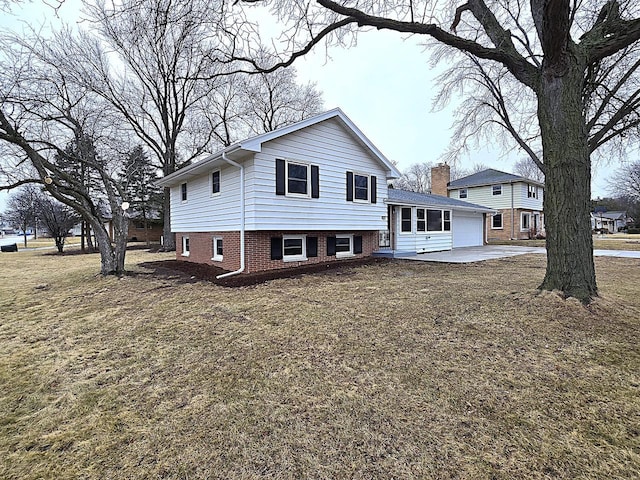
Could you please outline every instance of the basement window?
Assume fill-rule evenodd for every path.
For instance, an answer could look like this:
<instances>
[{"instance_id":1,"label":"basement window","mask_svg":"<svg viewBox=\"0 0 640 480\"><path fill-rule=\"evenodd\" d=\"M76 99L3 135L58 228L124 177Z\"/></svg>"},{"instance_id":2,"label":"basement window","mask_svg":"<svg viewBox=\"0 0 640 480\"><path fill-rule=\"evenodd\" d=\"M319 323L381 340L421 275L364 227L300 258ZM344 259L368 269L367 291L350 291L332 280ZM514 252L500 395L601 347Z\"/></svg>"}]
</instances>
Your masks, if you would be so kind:
<instances>
[{"instance_id":1,"label":"basement window","mask_svg":"<svg viewBox=\"0 0 640 480\"><path fill-rule=\"evenodd\" d=\"M187 257L190 255L190 246L189 237L187 236L183 236L182 239L182 254L180 255Z\"/></svg>"},{"instance_id":2,"label":"basement window","mask_svg":"<svg viewBox=\"0 0 640 480\"><path fill-rule=\"evenodd\" d=\"M298 236L286 235L283 238L283 259L285 262L290 261L307 261L305 236L303 235Z\"/></svg>"},{"instance_id":3,"label":"basement window","mask_svg":"<svg viewBox=\"0 0 640 480\"><path fill-rule=\"evenodd\" d=\"M223 261L223 239L220 237L213 237L212 243L212 247L213 253L212 260L217 261Z\"/></svg>"}]
</instances>

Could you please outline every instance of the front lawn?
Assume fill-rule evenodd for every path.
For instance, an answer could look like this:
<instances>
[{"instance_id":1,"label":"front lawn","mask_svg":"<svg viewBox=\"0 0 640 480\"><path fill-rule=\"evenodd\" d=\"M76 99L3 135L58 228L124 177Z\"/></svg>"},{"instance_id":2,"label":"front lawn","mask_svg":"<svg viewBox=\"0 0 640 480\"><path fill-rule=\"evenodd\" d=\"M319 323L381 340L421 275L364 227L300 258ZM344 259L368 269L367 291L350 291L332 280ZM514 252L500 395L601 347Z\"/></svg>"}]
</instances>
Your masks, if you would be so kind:
<instances>
[{"instance_id":1,"label":"front lawn","mask_svg":"<svg viewBox=\"0 0 640 480\"><path fill-rule=\"evenodd\" d=\"M121 278L98 276L98 255L53 256L35 252L0 254L0 479L203 479L397 478L460 479L640 478L640 260L595 258L602 296L589 307L534 290L544 277L544 255L530 255L467 265L394 262L271 281L256 286L229 289L175 274L156 276L138 264L174 257L132 250L127 256L132 275Z\"/></svg>"}]
</instances>

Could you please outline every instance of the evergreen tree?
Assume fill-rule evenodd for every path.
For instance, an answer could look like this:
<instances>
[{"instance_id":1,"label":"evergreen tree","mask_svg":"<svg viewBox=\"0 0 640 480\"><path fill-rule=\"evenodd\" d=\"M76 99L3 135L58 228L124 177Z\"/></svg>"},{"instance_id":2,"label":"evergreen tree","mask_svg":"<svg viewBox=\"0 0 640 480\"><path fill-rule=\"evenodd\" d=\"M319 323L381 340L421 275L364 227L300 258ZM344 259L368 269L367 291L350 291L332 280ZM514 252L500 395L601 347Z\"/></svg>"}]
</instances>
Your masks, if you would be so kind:
<instances>
[{"instance_id":1,"label":"evergreen tree","mask_svg":"<svg viewBox=\"0 0 640 480\"><path fill-rule=\"evenodd\" d=\"M148 234L149 226L149 220L158 220L162 218L163 204L163 190L152 183L157 179L157 168L153 164L141 145L137 145L126 156L122 175L123 179L123 186L126 198L130 205L129 218L141 218L144 225L145 235L145 240L148 246L150 242Z\"/></svg>"}]
</instances>

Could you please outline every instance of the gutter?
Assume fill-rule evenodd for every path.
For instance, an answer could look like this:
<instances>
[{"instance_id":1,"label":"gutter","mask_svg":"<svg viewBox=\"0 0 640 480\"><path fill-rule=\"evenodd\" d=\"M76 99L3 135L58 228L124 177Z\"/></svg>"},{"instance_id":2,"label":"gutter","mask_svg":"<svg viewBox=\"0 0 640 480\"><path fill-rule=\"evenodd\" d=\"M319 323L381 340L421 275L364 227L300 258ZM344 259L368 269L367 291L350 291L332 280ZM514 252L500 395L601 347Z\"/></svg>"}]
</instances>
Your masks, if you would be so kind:
<instances>
[{"instance_id":1,"label":"gutter","mask_svg":"<svg viewBox=\"0 0 640 480\"><path fill-rule=\"evenodd\" d=\"M244 166L228 158L225 151L223 151L221 157L225 162L240 169L240 268L237 270L216 276L217 279L220 279L236 275L242 273L245 269L245 188L244 175L245 171Z\"/></svg>"}]
</instances>

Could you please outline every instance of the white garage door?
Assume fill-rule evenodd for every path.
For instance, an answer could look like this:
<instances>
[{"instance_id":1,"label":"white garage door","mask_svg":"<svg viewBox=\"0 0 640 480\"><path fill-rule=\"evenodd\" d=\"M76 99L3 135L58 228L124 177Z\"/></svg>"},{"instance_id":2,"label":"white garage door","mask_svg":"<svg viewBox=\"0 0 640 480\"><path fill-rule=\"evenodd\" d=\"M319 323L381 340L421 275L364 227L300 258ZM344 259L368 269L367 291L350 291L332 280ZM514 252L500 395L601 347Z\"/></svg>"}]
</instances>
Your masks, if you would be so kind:
<instances>
[{"instance_id":1,"label":"white garage door","mask_svg":"<svg viewBox=\"0 0 640 480\"><path fill-rule=\"evenodd\" d=\"M453 247L482 246L483 244L483 218L482 214L465 214L457 212L453 212L452 220L453 240Z\"/></svg>"}]
</instances>

